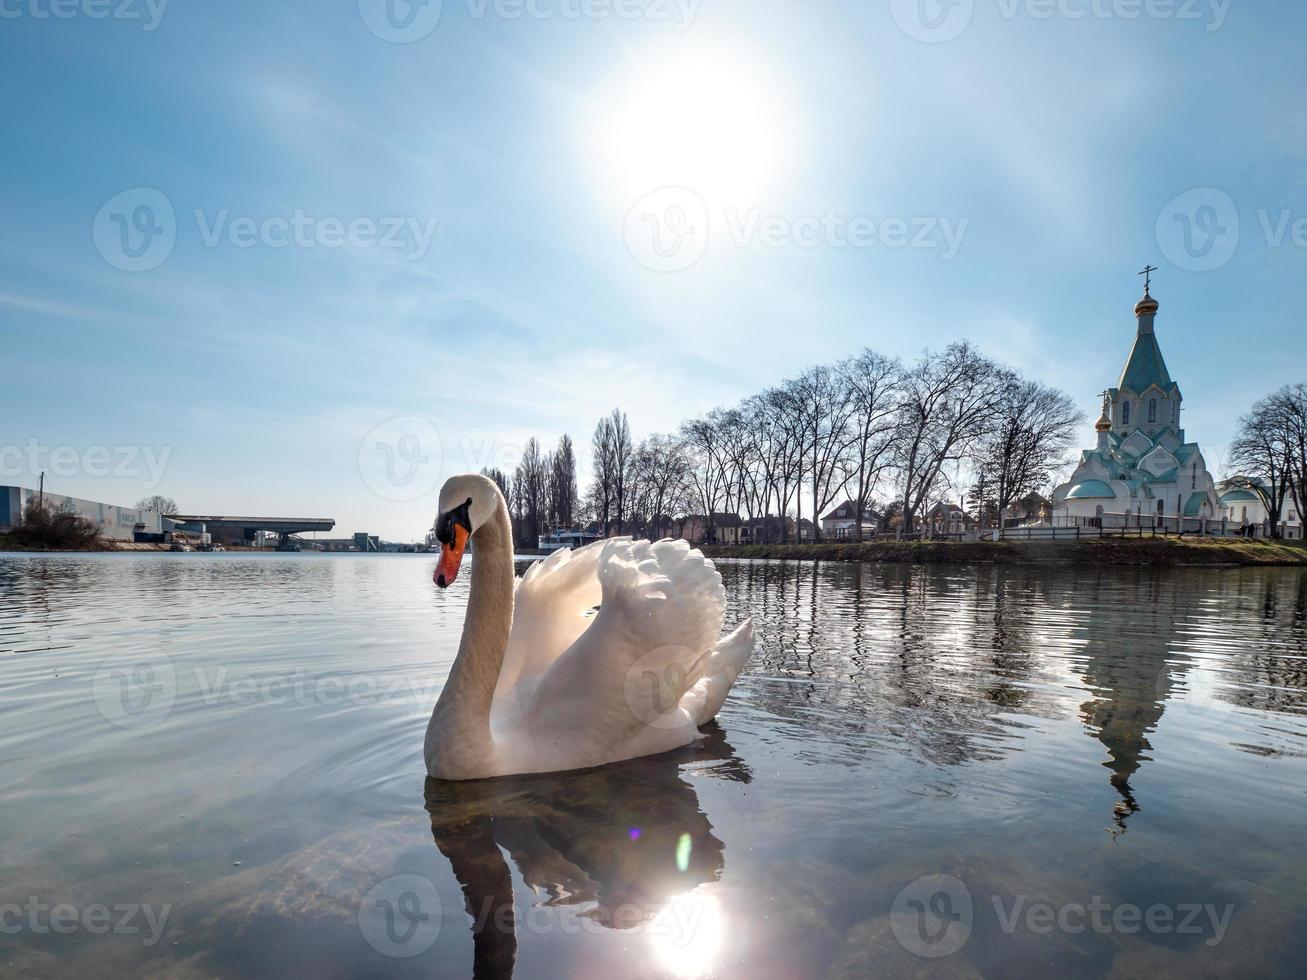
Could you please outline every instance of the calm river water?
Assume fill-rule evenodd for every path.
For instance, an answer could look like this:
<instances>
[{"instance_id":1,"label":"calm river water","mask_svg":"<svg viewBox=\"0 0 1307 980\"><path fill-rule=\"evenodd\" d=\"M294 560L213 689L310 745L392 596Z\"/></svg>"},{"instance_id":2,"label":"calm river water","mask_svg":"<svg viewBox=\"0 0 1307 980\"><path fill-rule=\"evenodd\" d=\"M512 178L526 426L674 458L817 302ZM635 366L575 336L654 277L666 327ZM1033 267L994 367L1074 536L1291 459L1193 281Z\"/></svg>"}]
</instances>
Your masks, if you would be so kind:
<instances>
[{"instance_id":1,"label":"calm river water","mask_svg":"<svg viewBox=\"0 0 1307 980\"><path fill-rule=\"evenodd\" d=\"M1307 576L1302 570L970 567L722 563L732 619L756 616L761 647L712 731L696 749L585 773L446 786L424 782L421 738L457 645L467 582L437 593L428 556L229 555L0 556L0 972L6 976L283 977L470 976L547 978L975 976L1298 976L1307 953Z\"/></svg>"}]
</instances>

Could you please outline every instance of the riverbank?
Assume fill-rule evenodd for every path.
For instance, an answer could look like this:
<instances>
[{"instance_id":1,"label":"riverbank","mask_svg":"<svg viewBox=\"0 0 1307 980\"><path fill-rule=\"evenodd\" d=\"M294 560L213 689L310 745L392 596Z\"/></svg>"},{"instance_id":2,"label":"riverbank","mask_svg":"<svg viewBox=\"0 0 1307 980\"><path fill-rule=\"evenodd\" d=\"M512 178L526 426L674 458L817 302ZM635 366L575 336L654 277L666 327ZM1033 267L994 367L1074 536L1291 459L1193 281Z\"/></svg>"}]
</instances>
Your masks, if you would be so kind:
<instances>
[{"instance_id":1,"label":"riverbank","mask_svg":"<svg viewBox=\"0 0 1307 980\"><path fill-rule=\"evenodd\" d=\"M170 550L170 546L166 544L154 544L123 542L101 539L90 545L81 548L57 547L24 544L17 542L11 534L0 533L0 552L35 553L67 553L71 554L86 553L141 552L166 552Z\"/></svg>"},{"instance_id":2,"label":"riverbank","mask_svg":"<svg viewBox=\"0 0 1307 980\"><path fill-rule=\"evenodd\" d=\"M882 541L862 543L827 543L774 545L703 546L704 553L715 558L774 559L837 561L862 561L936 565L942 563L1065 564L1307 566L1307 548L1300 542L1237 539L1103 538L1077 541L1042 541L1026 542Z\"/></svg>"}]
</instances>

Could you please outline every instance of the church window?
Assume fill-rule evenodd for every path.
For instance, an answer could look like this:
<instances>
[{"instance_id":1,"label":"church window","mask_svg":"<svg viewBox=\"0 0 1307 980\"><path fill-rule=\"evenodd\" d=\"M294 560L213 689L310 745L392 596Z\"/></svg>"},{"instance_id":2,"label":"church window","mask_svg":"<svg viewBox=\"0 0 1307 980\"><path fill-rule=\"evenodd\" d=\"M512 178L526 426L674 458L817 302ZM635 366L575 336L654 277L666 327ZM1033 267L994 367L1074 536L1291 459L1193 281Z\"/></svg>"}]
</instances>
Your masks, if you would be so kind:
<instances>
[{"instance_id":1,"label":"church window","mask_svg":"<svg viewBox=\"0 0 1307 980\"><path fill-rule=\"evenodd\" d=\"M1197 475L1197 462L1195 461L1192 467L1192 489L1196 489Z\"/></svg>"},{"instance_id":2,"label":"church window","mask_svg":"<svg viewBox=\"0 0 1307 980\"><path fill-rule=\"evenodd\" d=\"M1174 400L1172 404L1173 409L1172 416L1172 423L1178 423L1179 402Z\"/></svg>"},{"instance_id":3,"label":"church window","mask_svg":"<svg viewBox=\"0 0 1307 980\"><path fill-rule=\"evenodd\" d=\"M1123 403L1123 424L1128 425L1130 424L1130 402L1127 401Z\"/></svg>"},{"instance_id":4,"label":"church window","mask_svg":"<svg viewBox=\"0 0 1307 980\"><path fill-rule=\"evenodd\" d=\"M1164 498L1159 498L1157 505L1157 512L1159 516L1163 516L1165 512L1165 502Z\"/></svg>"},{"instance_id":5,"label":"church window","mask_svg":"<svg viewBox=\"0 0 1307 980\"><path fill-rule=\"evenodd\" d=\"M1157 421L1157 401L1155 398L1150 400L1149 407L1149 422L1153 423Z\"/></svg>"}]
</instances>

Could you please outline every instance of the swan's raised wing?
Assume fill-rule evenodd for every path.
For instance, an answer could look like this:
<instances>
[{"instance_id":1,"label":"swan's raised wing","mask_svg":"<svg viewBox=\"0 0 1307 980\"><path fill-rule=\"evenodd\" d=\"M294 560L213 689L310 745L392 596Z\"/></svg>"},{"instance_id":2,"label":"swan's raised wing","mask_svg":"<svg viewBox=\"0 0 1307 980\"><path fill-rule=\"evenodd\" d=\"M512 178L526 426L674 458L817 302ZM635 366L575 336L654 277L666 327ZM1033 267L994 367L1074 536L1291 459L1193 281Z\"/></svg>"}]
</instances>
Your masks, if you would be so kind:
<instances>
[{"instance_id":1,"label":"swan's raised wing","mask_svg":"<svg viewBox=\"0 0 1307 980\"><path fill-rule=\"evenodd\" d=\"M602 601L598 572L604 541L575 550L562 549L530 567L516 584L513 622L495 695L496 710L516 710L518 698L532 690L541 675L593 623L595 607Z\"/></svg>"},{"instance_id":2,"label":"swan's raised wing","mask_svg":"<svg viewBox=\"0 0 1307 980\"><path fill-rule=\"evenodd\" d=\"M535 756L567 759L571 769L687 744L695 736L696 718L679 702L702 678L721 631L725 601L720 576L710 561L683 541L650 542L613 539L603 543L597 564L602 606L590 625L544 672L518 720L518 735L530 734L529 745L514 746Z\"/></svg>"}]
</instances>

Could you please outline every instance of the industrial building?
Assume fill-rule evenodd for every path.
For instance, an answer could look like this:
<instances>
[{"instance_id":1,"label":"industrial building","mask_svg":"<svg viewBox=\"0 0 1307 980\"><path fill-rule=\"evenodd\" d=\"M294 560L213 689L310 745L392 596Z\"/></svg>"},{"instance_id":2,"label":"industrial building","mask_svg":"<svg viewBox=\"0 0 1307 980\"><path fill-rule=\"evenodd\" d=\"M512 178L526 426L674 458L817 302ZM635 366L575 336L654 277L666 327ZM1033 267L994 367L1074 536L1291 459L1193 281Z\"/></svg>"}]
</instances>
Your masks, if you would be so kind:
<instances>
[{"instance_id":1,"label":"industrial building","mask_svg":"<svg viewBox=\"0 0 1307 980\"><path fill-rule=\"evenodd\" d=\"M103 537L116 541L132 541L136 533L160 534L163 530L162 514L72 497L46 491L44 497L46 505L55 509L70 509L99 526ZM21 524L24 512L29 500L38 496L38 491L14 486L0 486L0 531L5 531Z\"/></svg>"}]
</instances>

